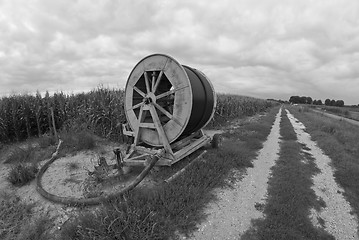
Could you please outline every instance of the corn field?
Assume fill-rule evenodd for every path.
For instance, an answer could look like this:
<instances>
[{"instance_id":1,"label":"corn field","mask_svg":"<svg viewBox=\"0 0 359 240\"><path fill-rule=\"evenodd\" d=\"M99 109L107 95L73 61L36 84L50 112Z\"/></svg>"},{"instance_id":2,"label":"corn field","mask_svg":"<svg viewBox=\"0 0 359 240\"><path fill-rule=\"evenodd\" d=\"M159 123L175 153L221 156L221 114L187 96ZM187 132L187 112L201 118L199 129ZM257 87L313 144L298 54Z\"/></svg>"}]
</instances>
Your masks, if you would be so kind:
<instances>
[{"instance_id":1,"label":"corn field","mask_svg":"<svg viewBox=\"0 0 359 240\"><path fill-rule=\"evenodd\" d=\"M5 142L21 141L33 137L37 137L47 134L53 134L57 131L77 131L88 130L99 136L115 140L122 140L121 124L126 121L123 105L124 99L124 91L100 87L90 92L84 93L67 95L61 92L51 96L47 91L43 97L39 92L34 95L16 95L0 98L0 142L7 143ZM234 95L219 94L217 97L217 106L215 115L208 127L214 127L222 124L226 121L237 117L250 116L267 108L272 106L272 103L264 100ZM52 118L53 113L56 129L53 129Z\"/></svg>"},{"instance_id":2,"label":"corn field","mask_svg":"<svg viewBox=\"0 0 359 240\"><path fill-rule=\"evenodd\" d=\"M217 94L217 102L216 111L214 116L212 120L208 125L210 127L215 127L222 124L227 121L235 118L239 118L247 116L251 116L257 113L264 111L268 108L272 107L275 104L271 101L236 95L222 94Z\"/></svg>"}]
</instances>

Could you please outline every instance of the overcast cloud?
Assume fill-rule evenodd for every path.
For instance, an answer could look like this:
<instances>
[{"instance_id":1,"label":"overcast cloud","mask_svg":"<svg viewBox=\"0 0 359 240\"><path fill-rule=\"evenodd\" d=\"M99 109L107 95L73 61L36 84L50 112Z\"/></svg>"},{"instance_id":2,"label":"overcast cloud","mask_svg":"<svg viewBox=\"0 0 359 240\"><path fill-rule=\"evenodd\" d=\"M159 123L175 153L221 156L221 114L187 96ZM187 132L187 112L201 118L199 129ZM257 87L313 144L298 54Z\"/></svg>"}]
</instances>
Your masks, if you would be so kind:
<instances>
[{"instance_id":1,"label":"overcast cloud","mask_svg":"<svg viewBox=\"0 0 359 240\"><path fill-rule=\"evenodd\" d=\"M102 84L110 87L123 88L130 72L137 62L147 55L154 53L164 53L173 57L183 64L200 69L210 78L217 92L238 94L263 98L272 98L288 100L291 95L310 96L314 99L343 99L346 104L359 104L359 0L222 0L218 1L204 0L175 1L157 0L77 0L0 0L0 94L19 93L39 91L59 91L74 92L91 90Z\"/></svg>"}]
</instances>

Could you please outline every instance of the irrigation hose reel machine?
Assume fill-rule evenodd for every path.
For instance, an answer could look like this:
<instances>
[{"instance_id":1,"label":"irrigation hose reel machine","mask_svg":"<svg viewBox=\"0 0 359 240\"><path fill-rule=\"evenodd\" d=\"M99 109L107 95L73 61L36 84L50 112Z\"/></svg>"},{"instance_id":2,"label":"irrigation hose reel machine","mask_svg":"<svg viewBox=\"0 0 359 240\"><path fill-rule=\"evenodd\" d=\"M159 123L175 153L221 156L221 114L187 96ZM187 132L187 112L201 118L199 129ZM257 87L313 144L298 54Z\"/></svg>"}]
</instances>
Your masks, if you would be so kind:
<instances>
[{"instance_id":1,"label":"irrigation hose reel machine","mask_svg":"<svg viewBox=\"0 0 359 240\"><path fill-rule=\"evenodd\" d=\"M131 72L128 78L125 89L125 101L124 106L127 123L122 125L123 129L123 133L134 140L122 160L122 165L128 166L145 165L148 158L155 155L160 155L159 159L156 163L157 166L170 166L184 158L212 141L212 146L217 145L213 141L218 141L204 134L202 130L212 118L214 114L216 106L216 95L213 86L207 77L200 71L185 65L181 65L172 57L162 54L153 54L142 59L134 68Z\"/></svg>"},{"instance_id":2,"label":"irrigation hose reel machine","mask_svg":"<svg viewBox=\"0 0 359 240\"><path fill-rule=\"evenodd\" d=\"M128 185L122 189L108 194L90 198L79 198L60 196L47 192L42 185L42 176L48 168L55 160L62 142L61 139L51 159L42 166L37 177L37 191L45 198L54 202L73 206L96 205L104 201L124 194L138 185L155 165L170 166L211 142L213 147L218 147L222 141L220 135L214 135L212 139L204 134L202 130L214 115L216 104L216 96L213 87L207 77L201 72L193 68L179 64L176 60L169 56L161 54L153 54L142 59L134 68L130 74L125 88L125 113L128 123L122 125L124 134L134 140L124 157L119 147L114 150L117 157L117 167L119 171L124 166L146 165L144 170ZM95 171L90 173L100 176L110 168L105 159L100 157L99 166L95 166ZM184 168L165 181L170 181L186 169Z\"/></svg>"}]
</instances>

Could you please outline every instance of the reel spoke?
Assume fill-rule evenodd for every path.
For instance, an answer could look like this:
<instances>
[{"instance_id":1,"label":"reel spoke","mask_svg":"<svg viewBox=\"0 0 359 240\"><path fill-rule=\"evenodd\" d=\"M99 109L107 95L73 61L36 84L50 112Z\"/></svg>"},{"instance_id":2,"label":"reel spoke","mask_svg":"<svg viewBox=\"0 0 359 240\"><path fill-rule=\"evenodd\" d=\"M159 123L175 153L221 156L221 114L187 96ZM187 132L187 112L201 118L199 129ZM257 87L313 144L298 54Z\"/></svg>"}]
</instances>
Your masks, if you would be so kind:
<instances>
[{"instance_id":1,"label":"reel spoke","mask_svg":"<svg viewBox=\"0 0 359 240\"><path fill-rule=\"evenodd\" d=\"M172 119L172 117L173 117L171 113L170 113L162 107L156 103L153 103L156 108L164 114L170 119Z\"/></svg>"},{"instance_id":2,"label":"reel spoke","mask_svg":"<svg viewBox=\"0 0 359 240\"><path fill-rule=\"evenodd\" d=\"M140 107L145 103L141 102L137 104L132 107L131 110L132 110L136 109Z\"/></svg>"},{"instance_id":3,"label":"reel spoke","mask_svg":"<svg viewBox=\"0 0 359 240\"><path fill-rule=\"evenodd\" d=\"M155 93L162 78L163 72L162 70L161 70L158 77L157 78L156 82L152 90L153 93Z\"/></svg>"},{"instance_id":4,"label":"reel spoke","mask_svg":"<svg viewBox=\"0 0 359 240\"><path fill-rule=\"evenodd\" d=\"M146 94L145 96L145 92L144 94L140 89L135 86L133 86L133 89L144 98L145 98Z\"/></svg>"},{"instance_id":5,"label":"reel spoke","mask_svg":"<svg viewBox=\"0 0 359 240\"><path fill-rule=\"evenodd\" d=\"M152 92L150 90L148 76L146 70L144 73L145 81L146 89L147 93L148 93Z\"/></svg>"},{"instance_id":6,"label":"reel spoke","mask_svg":"<svg viewBox=\"0 0 359 240\"><path fill-rule=\"evenodd\" d=\"M155 77L156 73L154 70L151 75L152 76L151 83L151 89L153 93L155 82Z\"/></svg>"},{"instance_id":7,"label":"reel spoke","mask_svg":"<svg viewBox=\"0 0 359 240\"><path fill-rule=\"evenodd\" d=\"M169 91L168 91L157 96L156 95L156 100L157 100L170 95L176 92L178 90L174 89Z\"/></svg>"},{"instance_id":8,"label":"reel spoke","mask_svg":"<svg viewBox=\"0 0 359 240\"><path fill-rule=\"evenodd\" d=\"M187 87L189 86L184 86L182 87L173 89L169 91L163 93L156 96L156 100L157 100L170 95L174 93Z\"/></svg>"}]
</instances>

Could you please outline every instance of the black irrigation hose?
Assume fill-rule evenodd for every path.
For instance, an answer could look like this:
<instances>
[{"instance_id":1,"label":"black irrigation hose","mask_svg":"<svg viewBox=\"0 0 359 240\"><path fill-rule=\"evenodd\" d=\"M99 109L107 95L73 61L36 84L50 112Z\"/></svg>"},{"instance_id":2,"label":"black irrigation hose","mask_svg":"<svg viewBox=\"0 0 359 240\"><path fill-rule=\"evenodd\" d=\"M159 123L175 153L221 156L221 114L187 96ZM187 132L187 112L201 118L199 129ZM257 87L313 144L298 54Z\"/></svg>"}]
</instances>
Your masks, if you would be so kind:
<instances>
[{"instance_id":1,"label":"black irrigation hose","mask_svg":"<svg viewBox=\"0 0 359 240\"><path fill-rule=\"evenodd\" d=\"M58 196L50 193L45 190L42 185L41 180L43 175L48 168L55 160L62 142L61 138L55 152L52 156L49 161L44 164L39 171L37 177L37 190L40 195L49 200L53 202L71 206L78 206L97 205L102 203L105 201L121 196L136 187L144 178L154 166L161 156L162 152L156 154L148 161L149 163L145 168L136 178L133 182L122 189L120 191L102 196L91 198L84 198L64 197Z\"/></svg>"}]
</instances>

